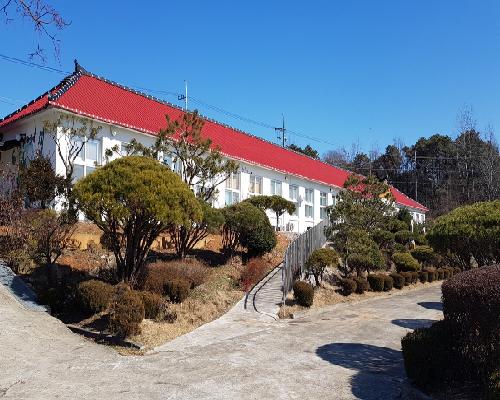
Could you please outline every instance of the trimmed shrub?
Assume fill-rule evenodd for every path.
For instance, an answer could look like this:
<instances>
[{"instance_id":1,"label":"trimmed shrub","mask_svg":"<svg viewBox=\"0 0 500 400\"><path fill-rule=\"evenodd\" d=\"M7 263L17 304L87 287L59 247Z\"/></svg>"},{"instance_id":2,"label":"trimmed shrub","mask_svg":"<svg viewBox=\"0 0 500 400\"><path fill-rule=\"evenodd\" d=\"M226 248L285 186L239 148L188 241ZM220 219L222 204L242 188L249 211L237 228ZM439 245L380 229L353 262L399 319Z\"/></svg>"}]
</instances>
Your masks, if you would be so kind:
<instances>
[{"instance_id":1,"label":"trimmed shrub","mask_svg":"<svg viewBox=\"0 0 500 400\"><path fill-rule=\"evenodd\" d=\"M430 246L420 246L410 251L410 252L413 257L421 263L425 265L431 265L435 262L437 257L433 250Z\"/></svg>"},{"instance_id":2,"label":"trimmed shrub","mask_svg":"<svg viewBox=\"0 0 500 400\"><path fill-rule=\"evenodd\" d=\"M417 260L413 258L411 254L406 252L397 252L392 255L392 260L396 266L396 270L399 272L414 271L420 271L420 266Z\"/></svg>"},{"instance_id":3,"label":"trimmed shrub","mask_svg":"<svg viewBox=\"0 0 500 400\"><path fill-rule=\"evenodd\" d=\"M320 283L320 279L322 279L324 272L328 266L332 266L336 267L338 264L338 256L336 252L332 249L328 248L321 248L313 251L305 263L305 267L308 273L314 276L316 285L318 287Z\"/></svg>"},{"instance_id":4,"label":"trimmed shrub","mask_svg":"<svg viewBox=\"0 0 500 400\"><path fill-rule=\"evenodd\" d=\"M272 269L272 265L267 261L261 257L257 257L252 259L247 262L243 269L241 273L240 280L241 288L245 291L249 290L257 283L265 277L268 272Z\"/></svg>"},{"instance_id":5,"label":"trimmed shrub","mask_svg":"<svg viewBox=\"0 0 500 400\"><path fill-rule=\"evenodd\" d=\"M309 283L304 281L296 281L293 286L294 296L295 299L298 304L303 306L308 307L312 306L314 297L314 290L313 286Z\"/></svg>"},{"instance_id":6,"label":"trimmed shrub","mask_svg":"<svg viewBox=\"0 0 500 400\"><path fill-rule=\"evenodd\" d=\"M96 280L87 280L89 281L84 281L78 284L77 291L77 301L83 312L90 314L95 314L103 311L109 307L115 293L115 289L110 285L102 281Z\"/></svg>"},{"instance_id":7,"label":"trimmed shrub","mask_svg":"<svg viewBox=\"0 0 500 400\"><path fill-rule=\"evenodd\" d=\"M353 279L356 283L356 293L361 294L362 294L366 291L370 290L370 286L369 283L366 278L360 277L354 277Z\"/></svg>"},{"instance_id":8,"label":"trimmed shrub","mask_svg":"<svg viewBox=\"0 0 500 400\"><path fill-rule=\"evenodd\" d=\"M460 265L469 268L471 255L478 262L479 266L488 265L500 259L500 200L486 202L481 202L457 208L447 214L436 219L427 236L430 243L434 250L446 256L450 253L454 255Z\"/></svg>"},{"instance_id":9,"label":"trimmed shrub","mask_svg":"<svg viewBox=\"0 0 500 400\"><path fill-rule=\"evenodd\" d=\"M384 289L384 277L383 275L375 274L369 274L367 278L369 284L372 291L377 291L377 292L385 290Z\"/></svg>"},{"instance_id":10,"label":"trimmed shrub","mask_svg":"<svg viewBox=\"0 0 500 400\"><path fill-rule=\"evenodd\" d=\"M405 286L407 286L411 284L412 280L412 276L410 272L400 272L400 275L403 276L405 282L404 283Z\"/></svg>"},{"instance_id":11,"label":"trimmed shrub","mask_svg":"<svg viewBox=\"0 0 500 400\"><path fill-rule=\"evenodd\" d=\"M424 270L428 273L428 282L432 282L437 280L438 278L438 274L435 269L428 269Z\"/></svg>"},{"instance_id":12,"label":"trimmed shrub","mask_svg":"<svg viewBox=\"0 0 500 400\"><path fill-rule=\"evenodd\" d=\"M462 272L462 269L458 267L453 267L452 266L453 270L454 275L455 275Z\"/></svg>"},{"instance_id":13,"label":"trimmed shrub","mask_svg":"<svg viewBox=\"0 0 500 400\"><path fill-rule=\"evenodd\" d=\"M144 290L163 295L164 286L166 282L180 279L189 281L191 289L193 289L206 281L209 272L208 268L197 260L193 259L186 259L181 261L179 260L164 262L156 262L147 266L141 286Z\"/></svg>"},{"instance_id":14,"label":"trimmed shrub","mask_svg":"<svg viewBox=\"0 0 500 400\"><path fill-rule=\"evenodd\" d=\"M428 272L426 271L420 271L418 274L420 282L424 283L428 282Z\"/></svg>"},{"instance_id":15,"label":"trimmed shrub","mask_svg":"<svg viewBox=\"0 0 500 400\"><path fill-rule=\"evenodd\" d=\"M500 265L484 267L463 272L445 281L442 286L443 310L445 319L449 320L458 336L459 348L462 355L473 364L475 368L485 374L493 372L500 364Z\"/></svg>"},{"instance_id":16,"label":"trimmed shrub","mask_svg":"<svg viewBox=\"0 0 500 400\"><path fill-rule=\"evenodd\" d=\"M156 319L162 310L163 304L165 302L164 298L156 293L145 291L139 292L142 299L144 306L145 314L145 318L152 319Z\"/></svg>"},{"instance_id":17,"label":"trimmed shrub","mask_svg":"<svg viewBox=\"0 0 500 400\"><path fill-rule=\"evenodd\" d=\"M397 273L394 273L390 275L392 278L394 283L394 287L397 289L401 289L404 287L405 283L405 279L402 275Z\"/></svg>"},{"instance_id":18,"label":"trimmed shrub","mask_svg":"<svg viewBox=\"0 0 500 400\"><path fill-rule=\"evenodd\" d=\"M189 296L190 290L190 285L189 281L181 279L177 279L172 281L167 281L164 286L164 292L169 298L171 302L176 303L181 303Z\"/></svg>"},{"instance_id":19,"label":"trimmed shrub","mask_svg":"<svg viewBox=\"0 0 500 400\"><path fill-rule=\"evenodd\" d=\"M357 290L357 282L352 279L346 278L341 280L341 285L343 294L347 296L353 293Z\"/></svg>"},{"instance_id":20,"label":"trimmed shrub","mask_svg":"<svg viewBox=\"0 0 500 400\"><path fill-rule=\"evenodd\" d=\"M407 250L407 248L405 246L398 243L395 243L393 247L395 252L406 252Z\"/></svg>"},{"instance_id":21,"label":"trimmed shrub","mask_svg":"<svg viewBox=\"0 0 500 400\"><path fill-rule=\"evenodd\" d=\"M452 332L446 320L437 322L428 328L418 328L404 336L401 341L404 362L406 373L409 379L420 388L426 391L440 389L446 386L447 381L455 376L457 372L450 368L461 364L452 362L457 358L452 349Z\"/></svg>"},{"instance_id":22,"label":"trimmed shrub","mask_svg":"<svg viewBox=\"0 0 500 400\"><path fill-rule=\"evenodd\" d=\"M116 297L115 301L113 303L111 314L110 313L109 325L110 331L121 337L126 337L139 334L140 332L140 324L145 316L144 304L140 294L135 291L129 290Z\"/></svg>"},{"instance_id":23,"label":"trimmed shrub","mask_svg":"<svg viewBox=\"0 0 500 400\"><path fill-rule=\"evenodd\" d=\"M486 395L488 400L496 400L500 399L500 369L497 369L496 371L491 374L488 378L487 388L486 391Z\"/></svg>"},{"instance_id":24,"label":"trimmed shrub","mask_svg":"<svg viewBox=\"0 0 500 400\"><path fill-rule=\"evenodd\" d=\"M411 276L411 282L412 284L416 284L418 282L419 278L418 272L412 271L414 272L410 272Z\"/></svg>"},{"instance_id":25,"label":"trimmed shrub","mask_svg":"<svg viewBox=\"0 0 500 400\"><path fill-rule=\"evenodd\" d=\"M402 230L395 233L395 238L396 242L401 244L404 245L408 244L413 238L413 233L410 231L406 230Z\"/></svg>"},{"instance_id":26,"label":"trimmed shrub","mask_svg":"<svg viewBox=\"0 0 500 400\"><path fill-rule=\"evenodd\" d=\"M443 268L442 268L444 275L444 279L448 279L452 277L453 275L453 269L451 268L445 267Z\"/></svg>"},{"instance_id":27,"label":"trimmed shrub","mask_svg":"<svg viewBox=\"0 0 500 400\"><path fill-rule=\"evenodd\" d=\"M428 243L428 241L425 235L423 234L417 234L413 236L416 244L420 246L427 245Z\"/></svg>"},{"instance_id":28,"label":"trimmed shrub","mask_svg":"<svg viewBox=\"0 0 500 400\"><path fill-rule=\"evenodd\" d=\"M393 282L394 284L392 277L388 275L382 275L384 280L384 291L388 291L392 290L393 286Z\"/></svg>"},{"instance_id":29,"label":"trimmed shrub","mask_svg":"<svg viewBox=\"0 0 500 400\"><path fill-rule=\"evenodd\" d=\"M436 271L437 275L437 279L439 280L443 280L445 275L444 270L442 268L438 268Z\"/></svg>"}]
</instances>

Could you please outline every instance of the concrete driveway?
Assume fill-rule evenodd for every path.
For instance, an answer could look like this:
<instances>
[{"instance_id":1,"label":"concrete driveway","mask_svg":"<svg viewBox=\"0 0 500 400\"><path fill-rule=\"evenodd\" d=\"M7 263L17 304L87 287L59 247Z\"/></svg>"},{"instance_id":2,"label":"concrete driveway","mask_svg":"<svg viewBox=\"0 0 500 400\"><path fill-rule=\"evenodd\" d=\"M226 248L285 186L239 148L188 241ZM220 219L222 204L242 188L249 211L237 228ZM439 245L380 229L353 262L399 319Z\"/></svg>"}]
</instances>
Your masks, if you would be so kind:
<instances>
[{"instance_id":1,"label":"concrete driveway","mask_svg":"<svg viewBox=\"0 0 500 400\"><path fill-rule=\"evenodd\" d=\"M24 309L1 284L0 287L0 398L11 399L299 399L381 399L419 398L408 394L400 349L400 338L409 330L441 318L440 287L436 286L352 304L342 304L300 319L276 322L264 317L256 319L235 309L222 318L204 326L161 347L151 354L141 357L122 357L109 348L92 343L69 331L63 324L44 313Z\"/></svg>"}]
</instances>

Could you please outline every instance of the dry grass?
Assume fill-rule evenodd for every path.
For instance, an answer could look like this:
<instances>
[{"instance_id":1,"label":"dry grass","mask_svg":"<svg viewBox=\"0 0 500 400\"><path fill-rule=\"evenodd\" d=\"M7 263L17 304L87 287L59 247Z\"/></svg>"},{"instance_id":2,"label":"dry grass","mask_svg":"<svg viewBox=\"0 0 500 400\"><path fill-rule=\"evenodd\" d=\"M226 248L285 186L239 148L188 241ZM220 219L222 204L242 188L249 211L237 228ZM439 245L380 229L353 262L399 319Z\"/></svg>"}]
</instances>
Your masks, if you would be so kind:
<instances>
[{"instance_id":1,"label":"dry grass","mask_svg":"<svg viewBox=\"0 0 500 400\"><path fill-rule=\"evenodd\" d=\"M424 283L419 282L410 286L406 286L399 290L398 289L394 289L389 292L375 292L369 291L362 294L358 294L354 293L348 296L342 295L338 292L339 288L326 282L322 282L320 287L316 288L315 292L313 305L309 308L294 303L293 296L289 294L287 298L286 305L281 307L278 314L278 318L292 318L293 314L309 310L319 309L336 304L363 300L375 297L388 297L392 295L401 293L426 287L436 286L442 283L442 281L436 281L431 283Z\"/></svg>"},{"instance_id":2,"label":"dry grass","mask_svg":"<svg viewBox=\"0 0 500 400\"><path fill-rule=\"evenodd\" d=\"M239 287L239 277L242 269L241 262L237 259L232 259L224 266L212 269L210 274L205 283L195 288L184 302L180 304L171 304L171 309L177 313L177 320L173 323L156 322L151 320L144 320L141 325L142 333L131 339L145 345L146 349L150 349L169 341L221 316L226 312L243 297L244 293Z\"/></svg>"}]
</instances>

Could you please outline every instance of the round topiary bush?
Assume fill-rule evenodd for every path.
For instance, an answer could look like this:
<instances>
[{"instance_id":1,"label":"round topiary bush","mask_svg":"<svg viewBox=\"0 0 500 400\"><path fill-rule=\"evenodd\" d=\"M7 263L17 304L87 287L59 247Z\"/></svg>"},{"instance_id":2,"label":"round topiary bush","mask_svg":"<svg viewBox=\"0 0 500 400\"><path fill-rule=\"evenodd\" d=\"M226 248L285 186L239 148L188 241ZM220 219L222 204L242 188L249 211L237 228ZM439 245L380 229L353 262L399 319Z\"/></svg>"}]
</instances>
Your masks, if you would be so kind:
<instances>
[{"instance_id":1,"label":"round topiary bush","mask_svg":"<svg viewBox=\"0 0 500 400\"><path fill-rule=\"evenodd\" d=\"M470 360L477 369L486 373L491 372L500 365L500 265L479 268L460 273L444 282L442 286L443 310L444 316L452 325L453 329L458 335L460 344L459 348L463 356Z\"/></svg>"},{"instance_id":2,"label":"round topiary bush","mask_svg":"<svg viewBox=\"0 0 500 400\"><path fill-rule=\"evenodd\" d=\"M370 286L369 283L366 278L360 277L354 277L353 279L356 283L356 293L361 294L362 294L366 291L370 290Z\"/></svg>"},{"instance_id":3,"label":"round topiary bush","mask_svg":"<svg viewBox=\"0 0 500 400\"><path fill-rule=\"evenodd\" d=\"M404 287L405 283L405 279L402 275L397 273L394 273L390 275L392 278L394 283L394 287L397 289L401 289Z\"/></svg>"},{"instance_id":4,"label":"round topiary bush","mask_svg":"<svg viewBox=\"0 0 500 400\"><path fill-rule=\"evenodd\" d=\"M468 269L472 255L480 266L491 264L500 260L500 200L487 202L481 202L457 208L447 214L437 218L427 236L430 243L434 250L446 256L451 252L462 266Z\"/></svg>"},{"instance_id":5,"label":"round topiary bush","mask_svg":"<svg viewBox=\"0 0 500 400\"><path fill-rule=\"evenodd\" d=\"M372 291L383 291L384 289L384 277L383 275L375 274L369 274L367 278L369 284Z\"/></svg>"},{"instance_id":6,"label":"round topiary bush","mask_svg":"<svg viewBox=\"0 0 500 400\"><path fill-rule=\"evenodd\" d=\"M189 296L191 287L190 282L185 279L176 279L171 281L167 281L164 286L164 292L169 298L171 302L176 303L181 303Z\"/></svg>"},{"instance_id":7,"label":"round topiary bush","mask_svg":"<svg viewBox=\"0 0 500 400\"><path fill-rule=\"evenodd\" d=\"M139 334L140 332L140 324L145 316L144 304L140 294L135 291L129 290L124 292L116 297L113 303L109 321L109 327L111 332L121 337L126 337Z\"/></svg>"},{"instance_id":8,"label":"round topiary bush","mask_svg":"<svg viewBox=\"0 0 500 400\"><path fill-rule=\"evenodd\" d=\"M414 271L420 271L420 266L417 260L413 258L411 254L407 252L397 252L392 255L392 260L396 266L396 270L399 272Z\"/></svg>"},{"instance_id":9,"label":"round topiary bush","mask_svg":"<svg viewBox=\"0 0 500 400\"><path fill-rule=\"evenodd\" d=\"M428 282L428 272L424 271L421 271L418 273L420 282L424 283Z\"/></svg>"},{"instance_id":10,"label":"round topiary bush","mask_svg":"<svg viewBox=\"0 0 500 400\"><path fill-rule=\"evenodd\" d=\"M313 303L314 295L314 290L313 286L309 283L304 281L296 281L293 286L294 296L297 303L305 307L311 307Z\"/></svg>"},{"instance_id":11,"label":"round topiary bush","mask_svg":"<svg viewBox=\"0 0 500 400\"><path fill-rule=\"evenodd\" d=\"M457 267L453 267L453 274L455 275L462 272L461 268Z\"/></svg>"},{"instance_id":12,"label":"round topiary bush","mask_svg":"<svg viewBox=\"0 0 500 400\"><path fill-rule=\"evenodd\" d=\"M412 284L416 284L418 282L419 278L418 272L412 271L414 272L410 272L411 276L411 282Z\"/></svg>"},{"instance_id":13,"label":"round topiary bush","mask_svg":"<svg viewBox=\"0 0 500 400\"><path fill-rule=\"evenodd\" d=\"M393 281L392 277L388 275L382 275L384 280L384 291L388 291L392 290L394 282Z\"/></svg>"},{"instance_id":14,"label":"round topiary bush","mask_svg":"<svg viewBox=\"0 0 500 400\"><path fill-rule=\"evenodd\" d=\"M435 269L432 269L428 268L430 269L425 269L425 273L426 271L428 275L428 282L432 282L437 280L438 278L438 274Z\"/></svg>"},{"instance_id":15,"label":"round topiary bush","mask_svg":"<svg viewBox=\"0 0 500 400\"><path fill-rule=\"evenodd\" d=\"M144 304L145 314L145 318L152 319L156 319L162 311L165 302L164 298L156 293L145 291L138 292L141 297Z\"/></svg>"},{"instance_id":16,"label":"round topiary bush","mask_svg":"<svg viewBox=\"0 0 500 400\"><path fill-rule=\"evenodd\" d=\"M412 232L407 230L402 230L404 231L399 231L395 233L395 239L397 243L404 245L408 244L413 238L413 234Z\"/></svg>"},{"instance_id":17,"label":"round topiary bush","mask_svg":"<svg viewBox=\"0 0 500 400\"><path fill-rule=\"evenodd\" d=\"M355 292L357 288L357 283L352 279L346 278L341 280L342 293L347 296L350 295Z\"/></svg>"},{"instance_id":18,"label":"round topiary bush","mask_svg":"<svg viewBox=\"0 0 500 400\"><path fill-rule=\"evenodd\" d=\"M437 275L437 279L439 280L443 280L445 276L445 272L442 268L438 268L436 271Z\"/></svg>"},{"instance_id":19,"label":"round topiary bush","mask_svg":"<svg viewBox=\"0 0 500 400\"><path fill-rule=\"evenodd\" d=\"M83 312L90 314L95 314L103 311L108 308L113 298L115 291L111 285L99 280L87 280L89 281L84 281L78 284L77 291L77 301Z\"/></svg>"},{"instance_id":20,"label":"round topiary bush","mask_svg":"<svg viewBox=\"0 0 500 400\"><path fill-rule=\"evenodd\" d=\"M335 267L338 265L338 255L333 249L329 248L321 248L313 251L307 260L305 264L306 271L310 274L314 276L315 280L316 286L320 286L320 279L322 279L325 269L330 266Z\"/></svg>"},{"instance_id":21,"label":"round topiary bush","mask_svg":"<svg viewBox=\"0 0 500 400\"><path fill-rule=\"evenodd\" d=\"M404 285L407 286L411 284L412 280L412 276L410 272L400 272L400 274L404 279Z\"/></svg>"},{"instance_id":22,"label":"round topiary bush","mask_svg":"<svg viewBox=\"0 0 500 400\"><path fill-rule=\"evenodd\" d=\"M433 265L437 259L437 256L433 250L430 246L427 246L423 245L425 246L420 246L410 251L411 255L417 260L421 263L425 265Z\"/></svg>"}]
</instances>

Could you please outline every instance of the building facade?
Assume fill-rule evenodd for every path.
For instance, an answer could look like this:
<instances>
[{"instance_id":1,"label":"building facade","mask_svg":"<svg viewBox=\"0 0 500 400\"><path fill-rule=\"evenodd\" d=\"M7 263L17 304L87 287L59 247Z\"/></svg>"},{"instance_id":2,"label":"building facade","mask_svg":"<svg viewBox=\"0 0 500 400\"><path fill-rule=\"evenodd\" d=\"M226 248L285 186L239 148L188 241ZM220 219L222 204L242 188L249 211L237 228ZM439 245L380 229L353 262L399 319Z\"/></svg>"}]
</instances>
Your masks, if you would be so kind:
<instances>
[{"instance_id":1,"label":"building facade","mask_svg":"<svg viewBox=\"0 0 500 400\"><path fill-rule=\"evenodd\" d=\"M64 160L69 147L64 145L65 131L63 124L57 125L57 121L70 120L74 115L99 128L95 138L88 140L75 161L75 180L87 175L108 161L125 154L127 145L134 139L146 146L152 145L160 129L166 127L165 114L174 120L183 114L183 109L92 74L77 65L74 73L38 98L0 121L0 171L3 177L3 191L15 185L16 173L19 163L27 163L38 152L50 158L58 174L65 175ZM211 139L225 157L236 160L240 167L238 173L219 186L213 206L222 207L235 203L256 195L280 195L296 204L296 211L291 215L285 214L277 222L274 213L268 213L271 223L281 230L301 233L327 217L326 208L335 204L336 198L350 172L332 166L212 120L206 118L202 133ZM427 208L392 187L396 208L406 207L412 214L415 222L424 223ZM58 151L54 137L44 129L48 121L55 125L60 151ZM177 162L167 158L162 161L175 171L178 167ZM106 151L112 149L112 155L106 158Z\"/></svg>"}]
</instances>

